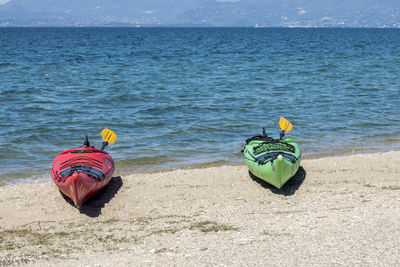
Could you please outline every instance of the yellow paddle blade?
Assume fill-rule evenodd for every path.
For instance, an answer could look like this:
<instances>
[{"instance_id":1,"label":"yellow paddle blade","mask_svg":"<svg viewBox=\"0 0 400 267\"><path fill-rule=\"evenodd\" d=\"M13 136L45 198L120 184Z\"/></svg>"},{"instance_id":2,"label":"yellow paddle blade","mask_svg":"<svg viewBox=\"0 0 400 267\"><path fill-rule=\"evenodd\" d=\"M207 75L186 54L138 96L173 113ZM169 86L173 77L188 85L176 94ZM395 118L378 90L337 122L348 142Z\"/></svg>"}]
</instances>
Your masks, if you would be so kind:
<instances>
[{"instance_id":1,"label":"yellow paddle blade","mask_svg":"<svg viewBox=\"0 0 400 267\"><path fill-rule=\"evenodd\" d=\"M108 129L103 129L101 133L102 137L104 142L106 142L111 145L114 144L117 139L117 136L112 130Z\"/></svg>"},{"instance_id":2,"label":"yellow paddle blade","mask_svg":"<svg viewBox=\"0 0 400 267\"><path fill-rule=\"evenodd\" d=\"M280 127L282 131L289 132L293 127L293 126L288 120L283 117L281 117L279 123Z\"/></svg>"}]
</instances>

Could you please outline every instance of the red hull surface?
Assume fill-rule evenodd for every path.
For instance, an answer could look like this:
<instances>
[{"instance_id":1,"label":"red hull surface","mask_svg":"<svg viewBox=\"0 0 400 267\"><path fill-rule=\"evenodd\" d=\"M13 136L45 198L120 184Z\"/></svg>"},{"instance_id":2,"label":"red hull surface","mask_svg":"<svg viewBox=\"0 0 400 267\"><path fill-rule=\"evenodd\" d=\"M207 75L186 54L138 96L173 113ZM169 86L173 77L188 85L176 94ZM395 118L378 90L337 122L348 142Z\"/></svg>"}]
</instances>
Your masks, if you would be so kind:
<instances>
[{"instance_id":1,"label":"red hull surface","mask_svg":"<svg viewBox=\"0 0 400 267\"><path fill-rule=\"evenodd\" d=\"M61 192L72 199L77 207L80 208L85 201L108 184L114 172L114 163L110 155L104 151L89 147L82 147L61 152L54 160L52 166L51 175L53 180Z\"/></svg>"}]
</instances>

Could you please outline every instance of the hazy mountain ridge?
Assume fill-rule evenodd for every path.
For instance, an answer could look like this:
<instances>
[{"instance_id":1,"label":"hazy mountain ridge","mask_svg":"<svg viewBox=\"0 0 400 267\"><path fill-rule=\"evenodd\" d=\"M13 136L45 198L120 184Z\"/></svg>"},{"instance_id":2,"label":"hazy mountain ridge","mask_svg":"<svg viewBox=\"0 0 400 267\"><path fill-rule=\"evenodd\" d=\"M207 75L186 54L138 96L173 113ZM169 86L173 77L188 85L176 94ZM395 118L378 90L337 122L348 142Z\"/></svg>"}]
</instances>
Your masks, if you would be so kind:
<instances>
[{"instance_id":1,"label":"hazy mountain ridge","mask_svg":"<svg viewBox=\"0 0 400 267\"><path fill-rule=\"evenodd\" d=\"M88 0L84 1L72 0L12 0L0 6L0 25L5 26L111 26L115 25L134 26L167 26L172 25L229 26L292 27L400 27L400 1L388 0L335 0L327 0L323 1L317 0L272 0L268 1L262 0L244 0L236 2L221 2L214 0L138 0L134 2L126 0Z\"/></svg>"},{"instance_id":2,"label":"hazy mountain ridge","mask_svg":"<svg viewBox=\"0 0 400 267\"><path fill-rule=\"evenodd\" d=\"M400 27L400 2L390 1L380 1L372 0L362 1L358 0L352 1L324 1L323 6L319 0L299 1L284 0L282 1L256 1L248 0L235 3L213 3L209 6L198 6L188 11L179 18L186 22L191 21L195 23L207 23L212 25L225 26L251 26L255 25L271 27L272 26L278 26L322 27L326 26L355 27Z\"/></svg>"}]
</instances>

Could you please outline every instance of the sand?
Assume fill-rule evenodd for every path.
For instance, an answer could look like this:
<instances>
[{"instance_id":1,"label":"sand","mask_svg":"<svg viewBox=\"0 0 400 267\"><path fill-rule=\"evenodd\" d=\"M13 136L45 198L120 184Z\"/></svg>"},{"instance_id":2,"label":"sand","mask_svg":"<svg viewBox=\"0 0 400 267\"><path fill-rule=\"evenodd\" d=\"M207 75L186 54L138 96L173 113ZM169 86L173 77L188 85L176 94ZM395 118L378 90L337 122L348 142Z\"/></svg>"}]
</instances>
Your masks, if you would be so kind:
<instances>
[{"instance_id":1,"label":"sand","mask_svg":"<svg viewBox=\"0 0 400 267\"><path fill-rule=\"evenodd\" d=\"M155 173L135 174L113 178L103 192L87 202L80 211L61 195L53 182L0 187L0 265L45 266L317 266L400 266L400 151L380 153L303 160L299 172L280 190L250 176L246 166L224 166L199 169L186 169Z\"/></svg>"}]
</instances>

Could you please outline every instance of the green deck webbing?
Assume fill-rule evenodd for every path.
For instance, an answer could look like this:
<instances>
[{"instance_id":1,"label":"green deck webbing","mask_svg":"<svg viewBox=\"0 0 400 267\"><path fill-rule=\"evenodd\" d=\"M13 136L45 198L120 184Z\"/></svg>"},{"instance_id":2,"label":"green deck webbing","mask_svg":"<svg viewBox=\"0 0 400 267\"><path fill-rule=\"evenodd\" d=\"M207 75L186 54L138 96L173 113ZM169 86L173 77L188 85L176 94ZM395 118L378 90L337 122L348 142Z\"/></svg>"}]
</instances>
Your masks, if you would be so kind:
<instances>
[{"instance_id":1,"label":"green deck webbing","mask_svg":"<svg viewBox=\"0 0 400 267\"><path fill-rule=\"evenodd\" d=\"M253 148L253 153L254 155L258 155L265 152L281 151L284 152L295 153L295 147L292 145L285 142L279 141L277 142L265 142L261 143Z\"/></svg>"}]
</instances>

